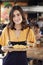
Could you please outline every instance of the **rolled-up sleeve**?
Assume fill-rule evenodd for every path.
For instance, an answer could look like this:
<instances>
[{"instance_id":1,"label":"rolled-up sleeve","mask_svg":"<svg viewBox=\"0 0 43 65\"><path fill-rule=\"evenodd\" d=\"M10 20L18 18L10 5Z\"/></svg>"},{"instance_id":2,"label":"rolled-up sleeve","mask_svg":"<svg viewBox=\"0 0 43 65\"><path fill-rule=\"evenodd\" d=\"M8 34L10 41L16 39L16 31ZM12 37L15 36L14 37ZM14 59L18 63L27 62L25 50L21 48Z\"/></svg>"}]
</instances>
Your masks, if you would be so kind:
<instances>
[{"instance_id":1,"label":"rolled-up sleeve","mask_svg":"<svg viewBox=\"0 0 43 65\"><path fill-rule=\"evenodd\" d=\"M5 31L6 33L5 28L2 32L1 36L0 37L0 45L4 46L5 44Z\"/></svg>"},{"instance_id":2,"label":"rolled-up sleeve","mask_svg":"<svg viewBox=\"0 0 43 65\"><path fill-rule=\"evenodd\" d=\"M36 40L34 32L31 28L30 31L29 30L27 41L29 41L32 45L35 44L36 42ZM32 43L33 43L34 44L32 44Z\"/></svg>"}]
</instances>

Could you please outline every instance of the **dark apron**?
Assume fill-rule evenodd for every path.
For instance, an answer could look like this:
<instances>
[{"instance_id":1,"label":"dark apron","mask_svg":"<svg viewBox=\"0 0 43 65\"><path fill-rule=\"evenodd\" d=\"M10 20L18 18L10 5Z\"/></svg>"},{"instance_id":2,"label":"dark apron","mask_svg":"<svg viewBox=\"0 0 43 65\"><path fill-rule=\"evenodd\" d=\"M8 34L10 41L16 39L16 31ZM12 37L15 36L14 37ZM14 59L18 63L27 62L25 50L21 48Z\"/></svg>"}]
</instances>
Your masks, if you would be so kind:
<instances>
[{"instance_id":1,"label":"dark apron","mask_svg":"<svg viewBox=\"0 0 43 65\"><path fill-rule=\"evenodd\" d=\"M3 65L28 65L27 56L26 55L26 51L15 51L11 52L7 52L9 53L5 56L7 57L4 57L3 61ZM19 44L26 45L26 43L24 42L10 42L10 44L14 45Z\"/></svg>"}]
</instances>

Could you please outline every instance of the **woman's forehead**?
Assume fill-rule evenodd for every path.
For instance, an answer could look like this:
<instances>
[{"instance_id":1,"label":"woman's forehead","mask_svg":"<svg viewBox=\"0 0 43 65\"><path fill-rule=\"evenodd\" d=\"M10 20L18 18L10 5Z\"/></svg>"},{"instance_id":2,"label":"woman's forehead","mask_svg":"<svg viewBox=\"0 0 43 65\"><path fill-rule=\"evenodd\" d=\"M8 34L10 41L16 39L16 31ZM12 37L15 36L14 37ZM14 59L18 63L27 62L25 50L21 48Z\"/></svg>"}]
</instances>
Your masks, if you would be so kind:
<instances>
[{"instance_id":1,"label":"woman's forehead","mask_svg":"<svg viewBox=\"0 0 43 65\"><path fill-rule=\"evenodd\" d=\"M15 13L15 15L20 13L20 11L19 10L15 10L13 13L14 15Z\"/></svg>"}]
</instances>

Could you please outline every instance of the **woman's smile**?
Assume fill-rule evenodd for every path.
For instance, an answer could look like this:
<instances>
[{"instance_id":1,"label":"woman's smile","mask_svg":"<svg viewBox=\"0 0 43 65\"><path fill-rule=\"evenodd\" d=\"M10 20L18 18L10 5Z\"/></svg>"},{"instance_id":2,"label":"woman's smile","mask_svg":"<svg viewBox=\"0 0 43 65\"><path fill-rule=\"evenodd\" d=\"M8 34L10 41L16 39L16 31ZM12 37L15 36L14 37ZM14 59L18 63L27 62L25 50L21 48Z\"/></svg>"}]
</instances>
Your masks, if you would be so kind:
<instances>
[{"instance_id":1,"label":"woman's smile","mask_svg":"<svg viewBox=\"0 0 43 65\"><path fill-rule=\"evenodd\" d=\"M22 20L22 17L19 11L17 10L15 10L13 14L13 20L15 24L21 24Z\"/></svg>"}]
</instances>

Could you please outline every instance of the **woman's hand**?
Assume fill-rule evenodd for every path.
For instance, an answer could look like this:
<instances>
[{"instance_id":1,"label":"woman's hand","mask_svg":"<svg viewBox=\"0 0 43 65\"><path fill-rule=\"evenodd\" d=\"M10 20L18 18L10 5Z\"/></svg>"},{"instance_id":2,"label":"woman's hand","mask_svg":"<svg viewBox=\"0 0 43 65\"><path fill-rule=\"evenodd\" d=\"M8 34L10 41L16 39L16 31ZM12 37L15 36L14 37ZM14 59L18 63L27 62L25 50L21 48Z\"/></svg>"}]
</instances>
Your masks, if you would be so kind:
<instances>
[{"instance_id":1,"label":"woman's hand","mask_svg":"<svg viewBox=\"0 0 43 65\"><path fill-rule=\"evenodd\" d=\"M1 48L3 52L8 52L9 50L8 46L2 46L2 48Z\"/></svg>"},{"instance_id":2,"label":"woman's hand","mask_svg":"<svg viewBox=\"0 0 43 65\"><path fill-rule=\"evenodd\" d=\"M10 52L14 51L14 48L6 46L4 46L1 48L3 52Z\"/></svg>"}]
</instances>

